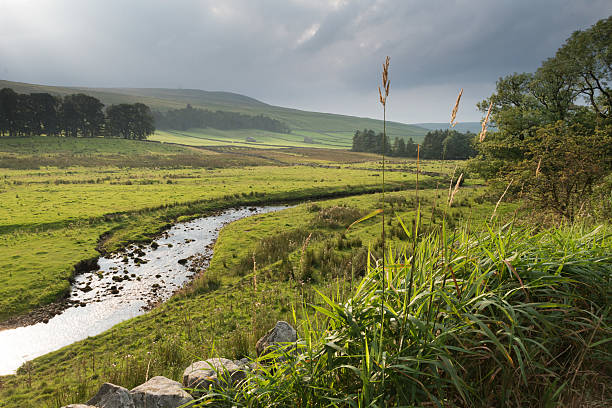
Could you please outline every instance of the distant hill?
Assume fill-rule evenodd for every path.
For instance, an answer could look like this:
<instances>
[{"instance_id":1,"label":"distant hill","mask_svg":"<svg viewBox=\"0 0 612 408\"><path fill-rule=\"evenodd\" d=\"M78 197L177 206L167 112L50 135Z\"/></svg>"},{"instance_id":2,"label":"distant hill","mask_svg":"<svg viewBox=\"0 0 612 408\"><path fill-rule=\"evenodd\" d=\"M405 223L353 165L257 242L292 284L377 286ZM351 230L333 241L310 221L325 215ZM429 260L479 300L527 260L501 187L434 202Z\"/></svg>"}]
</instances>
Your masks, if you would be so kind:
<instances>
[{"instance_id":1,"label":"distant hill","mask_svg":"<svg viewBox=\"0 0 612 408\"><path fill-rule=\"evenodd\" d=\"M481 122L458 122L453 129L462 133L469 131L473 133L479 133L481 130ZM442 123L418 123L413 125L424 128L428 130L444 130L449 129L449 122L444 122Z\"/></svg>"},{"instance_id":2,"label":"distant hill","mask_svg":"<svg viewBox=\"0 0 612 408\"><path fill-rule=\"evenodd\" d=\"M300 110L270 105L250 97L230 92L215 92L191 89L133 88L97 88L49 86L0 80L0 88L8 87L20 93L46 92L60 96L75 93L84 93L98 98L106 105L121 103L143 102L153 109L163 111L182 108L189 104L197 108L238 112L251 115L262 114L286 123L292 129L289 134L267 133L263 134L259 131L221 131L214 129L191 129L187 131L171 131L158 132L151 139L197 146L210 145L223 145L260 147L302 147L351 148L353 133L359 129L369 128L378 131L382 131L382 121L374 119ZM387 122L387 131L390 138L400 137L406 139L412 137L415 142L421 142L428 130L420 125L412 125L395 122Z\"/></svg>"}]
</instances>

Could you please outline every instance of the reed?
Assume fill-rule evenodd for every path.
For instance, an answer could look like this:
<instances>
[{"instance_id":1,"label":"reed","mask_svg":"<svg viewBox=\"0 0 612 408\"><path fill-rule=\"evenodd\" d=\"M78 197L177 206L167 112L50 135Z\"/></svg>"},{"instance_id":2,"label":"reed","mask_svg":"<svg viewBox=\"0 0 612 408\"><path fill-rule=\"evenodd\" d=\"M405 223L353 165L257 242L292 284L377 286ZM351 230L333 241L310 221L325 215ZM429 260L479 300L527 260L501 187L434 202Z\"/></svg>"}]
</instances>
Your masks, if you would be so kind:
<instances>
[{"instance_id":1,"label":"reed","mask_svg":"<svg viewBox=\"0 0 612 408\"><path fill-rule=\"evenodd\" d=\"M491 101L485 117L482 123L482 127L481 131L479 135L479 141L482 142L484 141L487 131L487 127L493 103L492 101Z\"/></svg>"},{"instance_id":2,"label":"reed","mask_svg":"<svg viewBox=\"0 0 612 408\"><path fill-rule=\"evenodd\" d=\"M451 113L450 127L454 127L457 123L455 120L459 105L463 92L463 87L460 91L454 106Z\"/></svg>"},{"instance_id":3,"label":"reed","mask_svg":"<svg viewBox=\"0 0 612 408\"><path fill-rule=\"evenodd\" d=\"M235 406L264 407L307 406L494 406L522 407L555 405L578 396L571 382L586 373L585 364L601 359L601 364L612 364L612 355L606 346L611 339L607 282L612 271L612 261L606 254L611 241L610 230L603 227L589 230L576 226L547 230L539 233L506 225L496 230L490 229L478 234L468 234L464 228L453 232L443 229L420 237L414 253L390 250L386 272L379 264L370 263L365 276L348 300L320 293L324 305L313 305L300 330L302 337L296 354L284 354L285 361L250 374L240 389L220 389L215 397ZM385 320L381 323L379 311L382 304L385 308ZM383 299L382 275L388 275ZM413 288L408 295L409 280Z\"/></svg>"}]
</instances>

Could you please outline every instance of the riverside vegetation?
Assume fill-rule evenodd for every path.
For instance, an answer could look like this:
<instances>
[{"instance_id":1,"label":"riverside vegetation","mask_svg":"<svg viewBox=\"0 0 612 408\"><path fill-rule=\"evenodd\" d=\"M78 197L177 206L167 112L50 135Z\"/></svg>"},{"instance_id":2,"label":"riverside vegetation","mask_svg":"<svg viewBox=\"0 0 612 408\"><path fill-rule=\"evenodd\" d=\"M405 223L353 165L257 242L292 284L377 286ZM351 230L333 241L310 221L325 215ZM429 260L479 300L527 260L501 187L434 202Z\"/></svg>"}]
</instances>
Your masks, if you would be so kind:
<instances>
[{"instance_id":1,"label":"riverside vegetation","mask_svg":"<svg viewBox=\"0 0 612 408\"><path fill-rule=\"evenodd\" d=\"M312 199L293 208L238 221L221 230L209 268L173 297L146 314L120 324L110 330L29 362L14 376L1 378L0 406L58 406L88 400L105 381L131 388L159 374L176 380L190 363L212 357L255 358L254 343L278 320L290 321L298 330L297 353L283 354L284 360L263 362L238 385L218 385L192 406L290 407L295 406L609 406L611 402L610 303L612 296L612 236L604 202L599 201L611 168L605 159L581 170L577 177L594 172L579 200L569 200L571 215L537 199L542 183L547 183L563 163L547 164L517 140L538 143L529 133L547 132L563 136L563 124L551 125L546 108L537 108L542 120L505 144L502 135L512 133L503 120L521 109L489 103L479 142L474 144L480 155L466 172L462 164L378 158L374 163L371 155L342 152L360 163L334 162L330 152L264 151L216 149L206 154L257 160L258 167L205 169L183 168L150 169L105 168L126 176L100 182L102 190L126 194L109 204L94 187L99 183L74 183L73 193L50 190L49 197L67 208L62 214L30 212L39 223L19 226L7 217L5 234L38 234L77 228L99 227L82 246L92 248L100 231L112 232L97 243L102 250L113 250L132 240L146 241L168 223L206 213L223 205ZM10 170L11 182L4 186L8 198L21 194L34 200L48 176L77 181L99 168ZM592 88L594 106L574 108L582 114L564 118L571 127L573 119L592 118L598 126L585 133L608 138L605 97ZM525 162L538 165L521 173L526 178L530 172L534 183L514 192L504 179L501 192L494 181L505 178L504 170ZM164 175L185 175L185 186L167 183L132 183L136 180L167 180ZM545 151L576 153L573 145L559 139ZM383 88L380 98L384 108L388 95L388 59L383 67ZM11 200L7 208L17 220L20 201ZM609 19L587 32L599 38ZM76 202L79 193L92 200L87 206ZM486 132L489 117L500 133ZM202 188L210 183L222 187L223 193ZM478 176L487 179L494 188L484 189ZM543 84L544 76L523 89ZM169 201L162 194L177 194ZM75 217L81 206L87 212ZM116 207L121 213L107 214ZM77 171L59 176L58 172Z\"/></svg>"}]
</instances>

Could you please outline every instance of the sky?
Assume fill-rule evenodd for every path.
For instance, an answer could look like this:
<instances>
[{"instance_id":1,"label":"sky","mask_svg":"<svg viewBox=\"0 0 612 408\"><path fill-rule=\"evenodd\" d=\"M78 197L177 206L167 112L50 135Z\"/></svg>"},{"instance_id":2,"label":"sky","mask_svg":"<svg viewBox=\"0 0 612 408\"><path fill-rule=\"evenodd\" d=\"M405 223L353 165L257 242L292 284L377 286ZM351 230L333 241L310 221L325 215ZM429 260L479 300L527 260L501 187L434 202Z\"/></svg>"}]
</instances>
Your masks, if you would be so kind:
<instances>
[{"instance_id":1,"label":"sky","mask_svg":"<svg viewBox=\"0 0 612 408\"><path fill-rule=\"evenodd\" d=\"M307 110L379 118L383 115L378 99L381 65L386 55L390 56L390 93L387 103L387 119L406 123L447 122L460 88L465 89L457 117L458 121L479 121L482 116L474 104L492 94L497 79L510 73L535 71L543 60L552 56L572 32L584 29L612 14L612 1L606 0L274 0L0 0L0 79L49 85L101 87L142 87L198 89L241 93L270 104Z\"/></svg>"}]
</instances>

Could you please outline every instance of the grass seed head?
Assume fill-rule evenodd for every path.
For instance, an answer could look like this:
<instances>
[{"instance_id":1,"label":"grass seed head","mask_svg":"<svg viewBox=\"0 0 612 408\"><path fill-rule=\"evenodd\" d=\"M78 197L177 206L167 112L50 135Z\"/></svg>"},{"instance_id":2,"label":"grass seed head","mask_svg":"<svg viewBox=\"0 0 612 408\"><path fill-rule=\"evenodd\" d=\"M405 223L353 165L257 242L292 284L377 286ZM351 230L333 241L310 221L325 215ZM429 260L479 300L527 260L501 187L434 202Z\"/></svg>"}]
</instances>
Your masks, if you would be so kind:
<instances>
[{"instance_id":1,"label":"grass seed head","mask_svg":"<svg viewBox=\"0 0 612 408\"><path fill-rule=\"evenodd\" d=\"M386 100L389 94L390 86L390 82L388 79L388 73L390 58L391 57L387 56L384 63L382 65L382 88L384 91L384 97L380 85L378 89L379 91L379 96L380 102L385 108L386 104Z\"/></svg>"},{"instance_id":2,"label":"grass seed head","mask_svg":"<svg viewBox=\"0 0 612 408\"><path fill-rule=\"evenodd\" d=\"M491 101L486 115L485 118L482 123L482 128L481 132L479 136L479 142L483 142L485 138L487 130L487 125L491 111L493 102Z\"/></svg>"},{"instance_id":3,"label":"grass seed head","mask_svg":"<svg viewBox=\"0 0 612 408\"><path fill-rule=\"evenodd\" d=\"M463 176L463 173L461 173L457 180L456 184L450 197L449 203L449 207L451 206L454 199L454 197L458 190Z\"/></svg>"},{"instance_id":4,"label":"grass seed head","mask_svg":"<svg viewBox=\"0 0 612 408\"><path fill-rule=\"evenodd\" d=\"M454 106L451 114L451 118L450 123L451 127L453 127L455 126L457 122L455 121L458 108L463 91L463 88L462 88L457 98L456 102Z\"/></svg>"}]
</instances>

